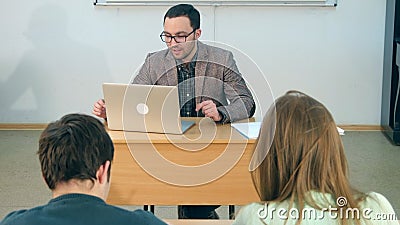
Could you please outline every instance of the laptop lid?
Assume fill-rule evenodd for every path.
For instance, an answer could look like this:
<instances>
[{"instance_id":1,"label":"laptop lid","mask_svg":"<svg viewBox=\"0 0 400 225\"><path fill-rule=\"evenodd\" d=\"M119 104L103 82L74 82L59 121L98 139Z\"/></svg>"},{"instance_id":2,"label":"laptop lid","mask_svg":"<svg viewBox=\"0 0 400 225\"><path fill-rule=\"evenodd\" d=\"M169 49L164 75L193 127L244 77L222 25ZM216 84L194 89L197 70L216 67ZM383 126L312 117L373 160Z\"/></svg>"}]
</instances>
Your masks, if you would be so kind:
<instances>
[{"instance_id":1,"label":"laptop lid","mask_svg":"<svg viewBox=\"0 0 400 225\"><path fill-rule=\"evenodd\" d=\"M175 134L181 134L192 126L195 123L191 121L182 121L180 117L180 111L178 93L178 88L174 86L146 85L132 84L108 83L103 83L103 92L107 110L107 118L108 128L112 130L164 133Z\"/></svg>"}]
</instances>

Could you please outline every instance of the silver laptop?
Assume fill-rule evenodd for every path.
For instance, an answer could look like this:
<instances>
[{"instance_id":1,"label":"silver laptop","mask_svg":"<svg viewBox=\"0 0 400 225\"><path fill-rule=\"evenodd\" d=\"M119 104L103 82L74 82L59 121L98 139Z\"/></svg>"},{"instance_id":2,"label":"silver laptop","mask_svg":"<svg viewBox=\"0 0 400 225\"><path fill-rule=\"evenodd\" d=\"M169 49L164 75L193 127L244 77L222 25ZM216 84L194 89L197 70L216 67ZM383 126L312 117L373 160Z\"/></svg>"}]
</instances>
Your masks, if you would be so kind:
<instances>
[{"instance_id":1,"label":"silver laptop","mask_svg":"<svg viewBox=\"0 0 400 225\"><path fill-rule=\"evenodd\" d=\"M109 129L114 130L161 133L176 134L182 134L196 122L181 120L178 93L178 88L174 86L144 85L133 84L103 83L103 92L107 110L107 123Z\"/></svg>"}]
</instances>

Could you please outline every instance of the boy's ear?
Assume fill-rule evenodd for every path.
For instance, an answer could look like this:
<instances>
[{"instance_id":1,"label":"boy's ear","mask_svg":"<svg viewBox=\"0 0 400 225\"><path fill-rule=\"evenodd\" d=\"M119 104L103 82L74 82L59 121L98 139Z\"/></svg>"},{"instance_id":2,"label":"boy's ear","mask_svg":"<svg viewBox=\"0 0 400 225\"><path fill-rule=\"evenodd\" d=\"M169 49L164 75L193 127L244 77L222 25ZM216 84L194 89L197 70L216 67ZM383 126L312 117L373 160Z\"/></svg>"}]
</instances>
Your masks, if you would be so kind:
<instances>
[{"instance_id":1,"label":"boy's ear","mask_svg":"<svg viewBox=\"0 0 400 225\"><path fill-rule=\"evenodd\" d=\"M96 176L97 176L97 180L102 184L108 182L108 171L110 167L110 161L108 160L103 164L101 165L97 171Z\"/></svg>"}]
</instances>

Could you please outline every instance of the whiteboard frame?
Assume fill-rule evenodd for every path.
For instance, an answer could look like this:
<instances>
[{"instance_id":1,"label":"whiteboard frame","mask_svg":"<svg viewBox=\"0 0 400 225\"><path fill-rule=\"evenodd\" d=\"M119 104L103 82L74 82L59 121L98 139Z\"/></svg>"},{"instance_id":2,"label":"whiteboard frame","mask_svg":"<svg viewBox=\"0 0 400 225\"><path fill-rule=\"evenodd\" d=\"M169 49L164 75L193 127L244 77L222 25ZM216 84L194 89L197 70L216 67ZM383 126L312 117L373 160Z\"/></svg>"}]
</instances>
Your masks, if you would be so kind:
<instances>
[{"instance_id":1,"label":"whiteboard frame","mask_svg":"<svg viewBox=\"0 0 400 225\"><path fill-rule=\"evenodd\" d=\"M242 0L221 0L217 1L209 0L186 0L185 3L191 3L195 5L214 6L289 6L324 7L337 7L337 0L290 0L292 1L284 0L248 0L250 1ZM152 6L150 5L159 6L167 6L174 5L182 2L178 0L122 0L94 0L94 5L97 6Z\"/></svg>"}]
</instances>

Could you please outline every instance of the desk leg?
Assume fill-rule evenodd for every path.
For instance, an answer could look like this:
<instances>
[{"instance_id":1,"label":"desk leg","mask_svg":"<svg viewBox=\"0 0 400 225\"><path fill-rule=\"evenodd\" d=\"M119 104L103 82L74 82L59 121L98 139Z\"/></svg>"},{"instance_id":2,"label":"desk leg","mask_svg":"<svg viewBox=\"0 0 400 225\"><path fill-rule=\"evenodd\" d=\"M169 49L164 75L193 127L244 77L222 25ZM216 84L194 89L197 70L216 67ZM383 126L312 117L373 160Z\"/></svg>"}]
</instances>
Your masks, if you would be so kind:
<instances>
[{"instance_id":1,"label":"desk leg","mask_svg":"<svg viewBox=\"0 0 400 225\"><path fill-rule=\"evenodd\" d=\"M234 219L235 215L235 206L233 205L229 205L229 219Z\"/></svg>"},{"instance_id":2,"label":"desk leg","mask_svg":"<svg viewBox=\"0 0 400 225\"><path fill-rule=\"evenodd\" d=\"M144 211L149 211L154 214L155 208L155 206L153 205L144 205L143 207Z\"/></svg>"},{"instance_id":3,"label":"desk leg","mask_svg":"<svg viewBox=\"0 0 400 225\"><path fill-rule=\"evenodd\" d=\"M150 210L154 215L155 210L155 206L154 205L150 205Z\"/></svg>"}]
</instances>

